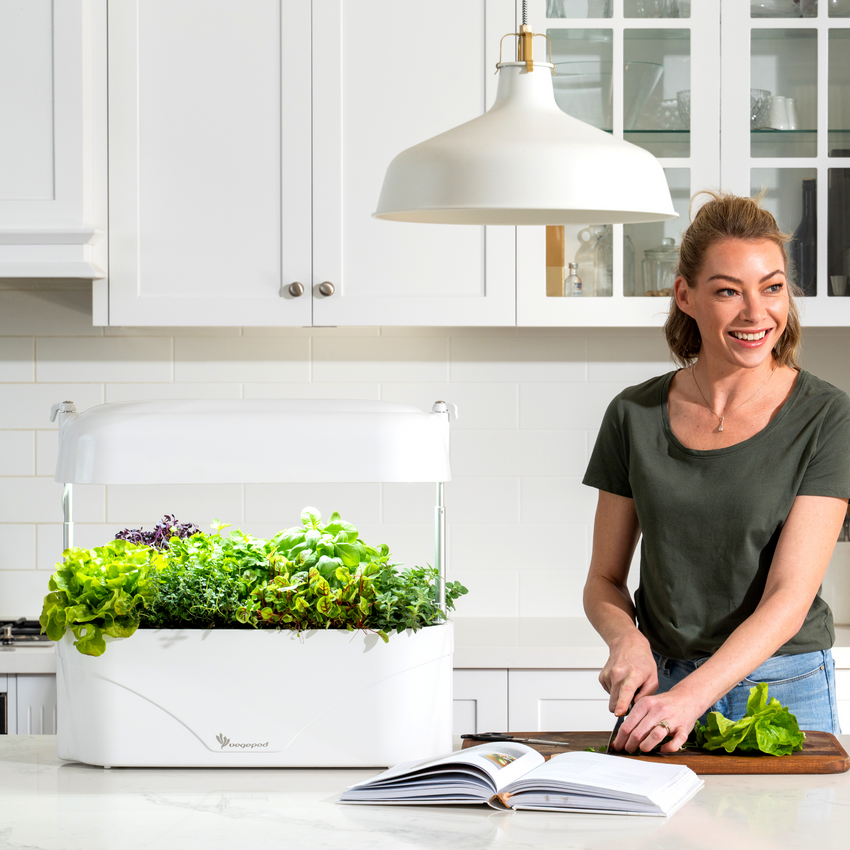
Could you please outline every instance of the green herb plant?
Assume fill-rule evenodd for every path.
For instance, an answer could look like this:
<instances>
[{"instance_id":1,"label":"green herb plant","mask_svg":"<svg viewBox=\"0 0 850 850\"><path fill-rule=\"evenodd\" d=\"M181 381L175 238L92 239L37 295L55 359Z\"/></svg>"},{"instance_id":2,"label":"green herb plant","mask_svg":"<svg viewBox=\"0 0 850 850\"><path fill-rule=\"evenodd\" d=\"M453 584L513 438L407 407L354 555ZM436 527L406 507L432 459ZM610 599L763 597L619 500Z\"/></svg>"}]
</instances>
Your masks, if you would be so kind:
<instances>
[{"instance_id":1,"label":"green herb plant","mask_svg":"<svg viewBox=\"0 0 850 850\"><path fill-rule=\"evenodd\" d=\"M104 636L130 637L140 625L141 613L155 595L154 587L157 573L165 564L165 558L149 546L139 546L124 540L116 540L94 549L72 548L65 550L63 559L50 579L39 623L52 641L60 641L68 628L75 636L74 645L82 654L96 656L102 655L106 647Z\"/></svg>"},{"instance_id":2,"label":"green herb plant","mask_svg":"<svg viewBox=\"0 0 850 850\"><path fill-rule=\"evenodd\" d=\"M196 628L233 627L237 625L236 611L247 602L251 592L265 577L278 556L270 542L237 530L222 536L221 531L228 527L216 521L213 534L197 533L185 538L171 536L166 553L166 565L158 574L154 593L148 609L142 616L142 625L151 628Z\"/></svg>"},{"instance_id":3,"label":"green herb plant","mask_svg":"<svg viewBox=\"0 0 850 850\"><path fill-rule=\"evenodd\" d=\"M250 599L235 615L240 622L257 626L275 626L299 631L319 628L376 631L386 643L390 631L416 630L445 618L437 603L438 572L432 567L416 567L399 573L389 561L388 546L370 547L360 540L358 530L334 512L326 525L321 523L321 514L310 506L301 513L302 525L283 532L271 541L280 557L270 565L268 580L253 590ZM453 609L455 599L468 591L456 581L446 585L446 608Z\"/></svg>"}]
</instances>

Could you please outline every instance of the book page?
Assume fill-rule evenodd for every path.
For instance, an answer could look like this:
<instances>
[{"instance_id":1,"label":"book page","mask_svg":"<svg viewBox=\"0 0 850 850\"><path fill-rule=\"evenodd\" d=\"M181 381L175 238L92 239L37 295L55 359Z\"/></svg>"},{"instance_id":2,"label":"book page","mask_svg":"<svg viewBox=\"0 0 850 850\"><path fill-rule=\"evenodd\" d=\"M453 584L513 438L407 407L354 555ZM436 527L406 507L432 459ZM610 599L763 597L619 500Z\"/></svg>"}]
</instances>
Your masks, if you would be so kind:
<instances>
[{"instance_id":1,"label":"book page","mask_svg":"<svg viewBox=\"0 0 850 850\"><path fill-rule=\"evenodd\" d=\"M431 758L401 763L373 778L357 784L350 788L389 788L426 786L430 784L444 785L446 781L459 781L464 773L486 779L489 786L495 791L514 781L543 763L544 759L536 750L522 744L510 742L489 742L435 758Z\"/></svg>"}]
</instances>

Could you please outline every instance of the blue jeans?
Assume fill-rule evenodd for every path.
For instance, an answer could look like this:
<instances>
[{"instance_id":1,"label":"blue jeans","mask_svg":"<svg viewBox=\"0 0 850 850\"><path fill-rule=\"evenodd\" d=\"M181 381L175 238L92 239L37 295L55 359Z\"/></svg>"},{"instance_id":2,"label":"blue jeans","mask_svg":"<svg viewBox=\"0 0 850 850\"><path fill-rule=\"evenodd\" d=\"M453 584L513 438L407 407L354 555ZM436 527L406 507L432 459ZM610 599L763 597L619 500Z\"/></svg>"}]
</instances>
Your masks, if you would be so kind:
<instances>
[{"instance_id":1,"label":"blue jeans","mask_svg":"<svg viewBox=\"0 0 850 850\"><path fill-rule=\"evenodd\" d=\"M707 711L719 711L729 719L738 720L746 713L746 705L750 689L760 682L768 682L768 699L775 697L794 714L801 729L840 734L835 685L834 664L830 650L795 655L773 656L740 682L724 697L708 708L699 721L705 724ZM653 652L658 670L658 694L667 691L707 660L681 661L667 658Z\"/></svg>"}]
</instances>

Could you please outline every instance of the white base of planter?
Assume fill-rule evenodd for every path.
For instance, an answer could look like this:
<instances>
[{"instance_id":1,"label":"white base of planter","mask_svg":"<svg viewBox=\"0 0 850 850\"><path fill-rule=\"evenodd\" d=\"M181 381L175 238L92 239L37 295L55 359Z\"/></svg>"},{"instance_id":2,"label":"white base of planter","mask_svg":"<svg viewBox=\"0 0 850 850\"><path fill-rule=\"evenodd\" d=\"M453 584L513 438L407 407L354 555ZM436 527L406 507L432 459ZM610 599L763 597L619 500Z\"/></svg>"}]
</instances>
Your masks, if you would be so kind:
<instances>
[{"instance_id":1,"label":"white base of planter","mask_svg":"<svg viewBox=\"0 0 850 850\"><path fill-rule=\"evenodd\" d=\"M451 750L453 625L449 623L391 636L387 645L375 635L343 631L310 631L298 636L292 632L255 630L138 630L129 640L107 640L107 650L99 659L79 654L69 632L57 646L58 757L102 766L222 767L380 767L406 760L443 754Z\"/></svg>"}]
</instances>

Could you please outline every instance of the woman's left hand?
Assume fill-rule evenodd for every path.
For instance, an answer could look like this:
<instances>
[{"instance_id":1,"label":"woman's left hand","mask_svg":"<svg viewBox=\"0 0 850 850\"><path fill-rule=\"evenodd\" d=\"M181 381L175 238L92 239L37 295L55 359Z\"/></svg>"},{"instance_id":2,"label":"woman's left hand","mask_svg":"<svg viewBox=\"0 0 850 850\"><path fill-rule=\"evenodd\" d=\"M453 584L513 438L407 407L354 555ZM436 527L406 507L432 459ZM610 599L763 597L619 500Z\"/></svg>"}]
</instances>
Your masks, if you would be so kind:
<instances>
[{"instance_id":1,"label":"woman's left hand","mask_svg":"<svg viewBox=\"0 0 850 850\"><path fill-rule=\"evenodd\" d=\"M668 737L673 737L661 746L661 752L676 752L681 748L692 731L696 721L706 708L675 689L664 693L643 697L636 702L622 724L612 745L612 749L634 752L639 749L645 752L652 750Z\"/></svg>"}]
</instances>

